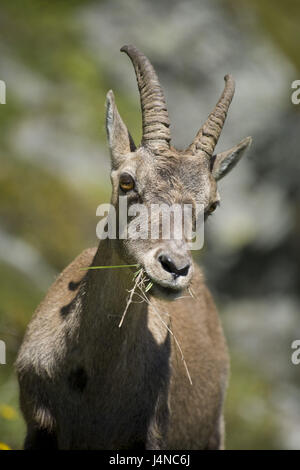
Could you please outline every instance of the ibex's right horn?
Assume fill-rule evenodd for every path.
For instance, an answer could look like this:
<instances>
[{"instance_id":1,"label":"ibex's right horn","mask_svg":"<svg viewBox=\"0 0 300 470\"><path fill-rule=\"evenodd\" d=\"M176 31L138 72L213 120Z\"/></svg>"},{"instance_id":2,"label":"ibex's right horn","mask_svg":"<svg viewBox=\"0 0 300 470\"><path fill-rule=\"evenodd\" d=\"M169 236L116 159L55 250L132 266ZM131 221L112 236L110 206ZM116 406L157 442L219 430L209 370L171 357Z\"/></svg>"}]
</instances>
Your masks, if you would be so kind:
<instances>
[{"instance_id":1,"label":"ibex's right horn","mask_svg":"<svg viewBox=\"0 0 300 470\"><path fill-rule=\"evenodd\" d=\"M169 126L170 124L164 94L155 71L149 60L138 49L131 45L126 45L121 48L121 51L126 53L130 58L133 64L135 71L140 95L143 127L142 145L149 146L153 149L157 147L169 149L169 143L171 139Z\"/></svg>"}]
</instances>

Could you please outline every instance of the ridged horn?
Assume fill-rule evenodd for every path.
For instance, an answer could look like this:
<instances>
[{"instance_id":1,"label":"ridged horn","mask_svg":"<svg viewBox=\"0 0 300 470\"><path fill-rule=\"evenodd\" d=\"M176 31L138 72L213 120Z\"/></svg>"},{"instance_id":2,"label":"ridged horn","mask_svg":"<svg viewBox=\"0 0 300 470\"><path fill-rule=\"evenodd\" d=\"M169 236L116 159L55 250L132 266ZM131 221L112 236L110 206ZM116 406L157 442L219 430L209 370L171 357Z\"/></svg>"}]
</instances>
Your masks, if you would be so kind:
<instances>
[{"instance_id":1,"label":"ridged horn","mask_svg":"<svg viewBox=\"0 0 300 470\"><path fill-rule=\"evenodd\" d=\"M209 116L206 121L197 134L192 144L188 147L188 151L192 152L194 155L203 153L211 159L216 145L222 131L229 107L233 97L235 89L235 83L232 75L226 75L224 78L225 82L225 86L222 94L215 108Z\"/></svg>"},{"instance_id":2,"label":"ridged horn","mask_svg":"<svg viewBox=\"0 0 300 470\"><path fill-rule=\"evenodd\" d=\"M135 47L131 45L126 45L121 48L121 52L125 52L131 60L135 70L140 97L142 116L143 133L142 140L142 145L150 147L154 149L158 147L168 149L171 138L169 126L170 124L164 94L155 71L148 58Z\"/></svg>"}]
</instances>

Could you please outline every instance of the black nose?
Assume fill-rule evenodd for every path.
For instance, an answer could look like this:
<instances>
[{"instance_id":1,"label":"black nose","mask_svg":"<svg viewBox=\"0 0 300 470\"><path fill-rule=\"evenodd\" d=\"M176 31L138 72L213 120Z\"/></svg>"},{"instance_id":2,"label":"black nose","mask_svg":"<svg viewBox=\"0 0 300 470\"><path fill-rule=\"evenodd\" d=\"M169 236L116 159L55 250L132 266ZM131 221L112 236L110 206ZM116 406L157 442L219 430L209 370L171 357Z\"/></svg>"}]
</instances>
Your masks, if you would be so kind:
<instances>
[{"instance_id":1,"label":"black nose","mask_svg":"<svg viewBox=\"0 0 300 470\"><path fill-rule=\"evenodd\" d=\"M163 268L168 272L172 274L175 279L180 276L186 276L188 273L190 267L190 263L183 265L185 266L176 266L175 262L169 257L169 256L161 254L158 258Z\"/></svg>"}]
</instances>

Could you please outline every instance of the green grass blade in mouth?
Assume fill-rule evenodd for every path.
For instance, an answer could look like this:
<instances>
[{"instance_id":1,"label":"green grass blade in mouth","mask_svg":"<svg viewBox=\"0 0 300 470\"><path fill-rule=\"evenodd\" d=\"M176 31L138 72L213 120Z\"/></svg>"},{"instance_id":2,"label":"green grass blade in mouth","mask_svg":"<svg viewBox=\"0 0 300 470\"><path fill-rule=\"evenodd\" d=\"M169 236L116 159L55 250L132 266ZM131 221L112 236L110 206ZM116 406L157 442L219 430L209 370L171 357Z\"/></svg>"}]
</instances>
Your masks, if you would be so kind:
<instances>
[{"instance_id":1,"label":"green grass blade in mouth","mask_svg":"<svg viewBox=\"0 0 300 470\"><path fill-rule=\"evenodd\" d=\"M106 266L107 265L101 266L92 266L88 267L80 268L80 270L84 270L99 269L106 269L123 268L137 267L140 265L136 264L131 264L133 265L124 265Z\"/></svg>"}]
</instances>

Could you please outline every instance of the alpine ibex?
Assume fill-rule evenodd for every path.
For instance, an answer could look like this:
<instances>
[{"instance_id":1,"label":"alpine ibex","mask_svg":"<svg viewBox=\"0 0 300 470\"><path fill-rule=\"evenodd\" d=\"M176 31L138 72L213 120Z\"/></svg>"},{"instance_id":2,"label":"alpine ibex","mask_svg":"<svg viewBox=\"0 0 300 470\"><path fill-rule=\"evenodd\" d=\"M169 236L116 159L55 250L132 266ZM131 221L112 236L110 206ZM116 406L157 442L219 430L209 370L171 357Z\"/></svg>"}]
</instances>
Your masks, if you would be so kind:
<instances>
[{"instance_id":1,"label":"alpine ibex","mask_svg":"<svg viewBox=\"0 0 300 470\"><path fill-rule=\"evenodd\" d=\"M27 424L26 449L52 448L67 449L218 449L224 446L223 405L228 376L229 362L225 340L215 307L200 270L193 262L184 235L181 240L169 239L104 239L97 248L84 250L59 276L38 308L28 328L16 362L20 388L20 404ZM231 75L225 75L225 88L215 108L188 148L180 152L172 147L168 115L164 94L154 69L147 58L133 46L124 46L121 50L129 56L135 69L141 104L143 132L141 145L136 147L116 107L112 90L107 93L106 127L112 162L112 203L118 211L119 195L127 196L128 206L138 201L146 205L163 202L167 204L190 202L204 204L206 217L216 209L219 199L216 181L223 177L238 161L252 140L248 137L228 151L214 155L214 149L221 133L234 90L234 81ZM148 293L149 302L132 302L122 327L118 327L133 281L133 268L82 271L81 267L138 264L154 285ZM184 294L191 288L193 296ZM185 361L178 350L179 344ZM187 368L193 384L188 379Z\"/></svg>"}]
</instances>

